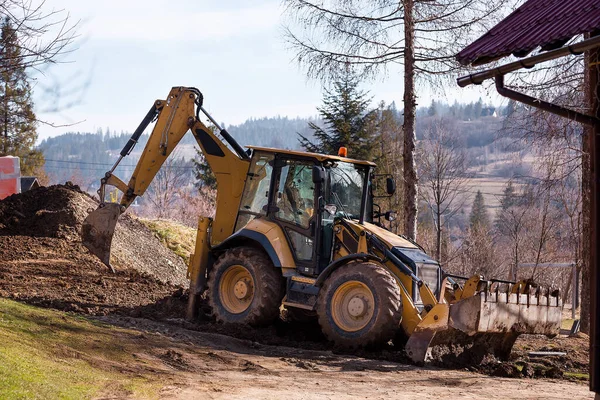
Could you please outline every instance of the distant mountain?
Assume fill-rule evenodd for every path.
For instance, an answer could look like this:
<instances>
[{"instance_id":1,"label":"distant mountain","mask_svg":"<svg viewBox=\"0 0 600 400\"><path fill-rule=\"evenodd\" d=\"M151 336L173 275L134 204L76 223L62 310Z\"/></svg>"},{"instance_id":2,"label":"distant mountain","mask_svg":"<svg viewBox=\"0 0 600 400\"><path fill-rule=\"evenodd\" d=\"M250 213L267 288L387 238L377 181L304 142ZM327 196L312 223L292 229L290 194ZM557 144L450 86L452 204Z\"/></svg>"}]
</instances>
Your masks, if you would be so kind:
<instances>
[{"instance_id":1,"label":"distant mountain","mask_svg":"<svg viewBox=\"0 0 600 400\"><path fill-rule=\"evenodd\" d=\"M298 118L290 119L286 117L276 117L270 118L267 117L258 119L252 118L239 125L232 125L227 128L228 132L239 142L243 145L251 145L280 148L285 149L299 149L298 132L308 137L312 137L312 132L308 126L309 122L319 122L314 119Z\"/></svg>"},{"instance_id":2,"label":"distant mountain","mask_svg":"<svg viewBox=\"0 0 600 400\"><path fill-rule=\"evenodd\" d=\"M72 180L95 185L118 158L120 151L130 138L130 133L113 133L108 130L92 133L72 132L43 140L40 146L46 158L46 171L53 182ZM442 121L446 128L451 130L461 146L471 152L474 160L479 165L487 163L489 159L488 154L502 152L496 140L499 132L502 128L505 111L479 102L464 104L455 103L451 105L434 102L429 106L419 108L417 115L417 138L422 139L435 121ZM226 126L228 131L241 145L252 145L288 149L299 149L298 133L311 139L313 133L308 127L309 122L323 124L318 118L291 118L279 117L250 118L242 124ZM148 139L148 135L143 135L131 155L125 159L117 170L117 175L125 179L130 176ZM190 160L195 157L197 145L193 136L188 134L184 137L175 155L181 159L180 163L182 167L191 168ZM402 110L395 112L397 120L402 121Z\"/></svg>"},{"instance_id":3,"label":"distant mountain","mask_svg":"<svg viewBox=\"0 0 600 400\"><path fill-rule=\"evenodd\" d=\"M43 152L46 159L46 171L52 182L63 182L67 180L74 180L80 182L87 182L91 185L99 180L118 158L120 152L130 137L130 133L112 133L107 129L106 133L101 130L95 133L76 132L66 133L55 137L44 139L39 146ZM289 149L299 149L298 132L311 137L311 132L307 124L315 119L299 118L276 117L266 118L252 118L239 125L231 125L227 127L228 132L242 145L251 145ZM122 177L130 176L148 139L149 135L143 134L131 155L125 159L117 170L117 174ZM197 145L192 135L188 134L180 143L177 156L183 158L181 164L191 168L189 160L195 156Z\"/></svg>"}]
</instances>

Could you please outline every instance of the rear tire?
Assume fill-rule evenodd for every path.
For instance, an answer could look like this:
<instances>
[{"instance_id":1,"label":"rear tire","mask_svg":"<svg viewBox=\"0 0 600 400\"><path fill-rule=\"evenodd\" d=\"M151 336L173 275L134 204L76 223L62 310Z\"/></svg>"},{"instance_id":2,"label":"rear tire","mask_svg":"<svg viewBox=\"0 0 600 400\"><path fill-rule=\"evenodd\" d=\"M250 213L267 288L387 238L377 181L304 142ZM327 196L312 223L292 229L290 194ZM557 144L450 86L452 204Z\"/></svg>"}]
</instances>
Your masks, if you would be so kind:
<instances>
[{"instance_id":1,"label":"rear tire","mask_svg":"<svg viewBox=\"0 0 600 400\"><path fill-rule=\"evenodd\" d=\"M317 305L317 311L319 323L324 334L339 347L350 348L382 345L392 339L400 327L400 323L402 315L402 306L400 290L393 276L381 266L373 263L352 263L341 267L332 273L320 290Z\"/></svg>"},{"instance_id":2,"label":"rear tire","mask_svg":"<svg viewBox=\"0 0 600 400\"><path fill-rule=\"evenodd\" d=\"M278 317L280 304L284 294L284 281L280 271L276 269L267 255L263 252L257 249L249 247L241 247L228 250L219 257L210 272L208 282L208 298L212 313L219 322L230 324L250 325L254 326L267 325Z\"/></svg>"}]
</instances>

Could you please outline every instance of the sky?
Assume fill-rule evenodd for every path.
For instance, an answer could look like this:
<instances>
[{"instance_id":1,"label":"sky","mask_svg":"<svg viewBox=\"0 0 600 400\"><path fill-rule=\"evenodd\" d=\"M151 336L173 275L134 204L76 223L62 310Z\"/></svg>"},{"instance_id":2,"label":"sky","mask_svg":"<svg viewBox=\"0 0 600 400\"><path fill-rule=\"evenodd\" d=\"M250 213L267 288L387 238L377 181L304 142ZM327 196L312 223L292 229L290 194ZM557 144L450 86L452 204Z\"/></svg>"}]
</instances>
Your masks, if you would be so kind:
<instances>
[{"instance_id":1,"label":"sky","mask_svg":"<svg viewBox=\"0 0 600 400\"><path fill-rule=\"evenodd\" d=\"M46 7L68 12L72 21L79 21L77 41L72 52L62 57L58 63L43 71L35 73L34 96L38 118L55 125L41 124L38 129L39 139L68 132L95 132L99 129L132 133L155 100L165 98L172 86L195 86L203 92L205 109L218 121L228 125L241 123L250 118L281 116L296 117L315 116L322 97L321 83L307 78L283 39L283 8L278 0L230 0L224 1L202 0L180 0L167 3L155 0L113 0L93 1L71 0L46 0ZM402 69L389 70L377 80L363 83L361 89L369 91L375 105L381 101L394 102L402 109ZM451 81L442 96L440 88L419 87L418 102L421 106L429 105L433 99L452 103L456 99L463 102L475 101L480 97L490 102L489 89L482 87L467 89L454 88ZM44 88L58 87L63 94L57 98L48 95ZM45 112L58 104L59 112Z\"/></svg>"}]
</instances>

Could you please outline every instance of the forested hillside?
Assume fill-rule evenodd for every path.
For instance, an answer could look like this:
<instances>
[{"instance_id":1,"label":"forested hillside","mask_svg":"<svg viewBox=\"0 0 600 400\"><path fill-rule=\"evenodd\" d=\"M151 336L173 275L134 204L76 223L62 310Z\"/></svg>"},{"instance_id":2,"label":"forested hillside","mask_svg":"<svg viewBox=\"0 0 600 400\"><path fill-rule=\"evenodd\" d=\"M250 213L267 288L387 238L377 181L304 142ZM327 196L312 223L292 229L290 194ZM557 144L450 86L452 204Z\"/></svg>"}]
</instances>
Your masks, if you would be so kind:
<instances>
[{"instance_id":1,"label":"forested hillside","mask_svg":"<svg viewBox=\"0 0 600 400\"><path fill-rule=\"evenodd\" d=\"M120 151L128 140L132 133L122 133L111 132L109 127L96 133L74 132L64 134L43 140L39 147L42 151L46 159L45 168L51 182L63 182L67 180L76 180L91 183L98 180L110 167L116 160ZM305 118L290 119L286 117L266 118L257 119L252 118L239 125L232 125L227 127L230 134L242 145L252 145L292 149L299 149L298 138L298 132L309 136L308 123L313 119ZM190 161L196 154L195 150L196 146L194 138L189 133L184 137L174 157L182 159L177 163L187 168L193 169ZM144 134L132 153L116 171L122 176L128 176L132 171L141 151L148 140L149 134Z\"/></svg>"},{"instance_id":2,"label":"forested hillside","mask_svg":"<svg viewBox=\"0 0 600 400\"><path fill-rule=\"evenodd\" d=\"M455 103L451 105L443 103L434 102L430 105L419 109L417 121L417 138L422 140L433 120L440 120L451 131L456 142L469 153L474 165L482 167L515 153L515 146L512 139L503 139L500 133L504 126L504 109L499 110L479 102L463 104ZM120 151L132 133L126 132L116 133L107 128L94 133L72 132L43 140L39 147L43 152L46 159L45 168L51 182L62 182L69 180L85 182L84 186L92 188L117 159ZM241 145L254 145L290 149L300 149L299 134L312 139L312 132L309 128L309 121L321 126L321 121L315 118L262 117L264 118L251 118L241 124L227 126L228 131ZM184 138L175 154L177 168L194 169L191 161L196 155L196 143L189 133ZM132 155L123 161L117 172L120 176L128 177L133 170L135 164L148 138L147 134L142 136ZM402 122L402 111L396 109L393 103L389 106L400 127ZM502 176L515 171L499 171Z\"/></svg>"}]
</instances>

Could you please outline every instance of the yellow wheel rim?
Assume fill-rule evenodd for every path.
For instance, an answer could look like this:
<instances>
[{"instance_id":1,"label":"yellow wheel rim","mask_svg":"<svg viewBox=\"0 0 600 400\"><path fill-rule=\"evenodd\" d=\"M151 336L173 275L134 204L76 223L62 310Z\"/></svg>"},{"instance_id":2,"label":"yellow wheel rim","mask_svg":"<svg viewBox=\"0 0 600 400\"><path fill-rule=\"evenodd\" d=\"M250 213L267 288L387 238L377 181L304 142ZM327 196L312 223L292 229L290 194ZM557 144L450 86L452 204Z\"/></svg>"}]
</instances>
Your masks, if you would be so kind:
<instances>
[{"instance_id":1,"label":"yellow wheel rim","mask_svg":"<svg viewBox=\"0 0 600 400\"><path fill-rule=\"evenodd\" d=\"M373 317L375 302L373 294L369 288L363 283L359 281L348 281L339 286L334 293L331 302L331 313L334 321L337 326L347 332L356 332L365 327Z\"/></svg>"},{"instance_id":2,"label":"yellow wheel rim","mask_svg":"<svg viewBox=\"0 0 600 400\"><path fill-rule=\"evenodd\" d=\"M233 314L239 314L247 310L253 300L254 294L254 282L251 274L246 268L240 265L234 265L226 269L221 278L219 284L219 295L222 304L227 311Z\"/></svg>"}]
</instances>

